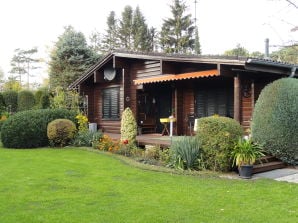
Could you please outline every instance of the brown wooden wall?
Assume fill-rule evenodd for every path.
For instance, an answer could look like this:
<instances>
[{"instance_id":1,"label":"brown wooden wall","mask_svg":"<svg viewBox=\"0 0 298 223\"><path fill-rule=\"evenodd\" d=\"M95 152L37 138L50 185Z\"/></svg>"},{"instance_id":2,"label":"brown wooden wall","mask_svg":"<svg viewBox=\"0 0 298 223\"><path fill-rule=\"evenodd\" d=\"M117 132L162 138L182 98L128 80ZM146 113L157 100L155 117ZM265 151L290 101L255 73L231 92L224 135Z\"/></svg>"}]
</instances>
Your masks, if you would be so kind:
<instances>
[{"instance_id":1,"label":"brown wooden wall","mask_svg":"<svg viewBox=\"0 0 298 223\"><path fill-rule=\"evenodd\" d=\"M191 129L189 129L188 122L188 115L190 114L194 114L195 110L194 106L195 104L194 98L195 98L194 94L194 90L191 88L185 88L183 92L183 119L182 132L187 135L191 135L189 134L193 133L193 128Z\"/></svg>"},{"instance_id":2,"label":"brown wooden wall","mask_svg":"<svg viewBox=\"0 0 298 223\"><path fill-rule=\"evenodd\" d=\"M129 73L131 78L130 79L130 89L131 101L130 106L134 114L138 114L137 107L137 92L138 88L142 88L142 86L135 85L133 81L133 80L151 77L155 76L160 75L160 61L151 61L137 60L132 63L131 64Z\"/></svg>"},{"instance_id":3,"label":"brown wooden wall","mask_svg":"<svg viewBox=\"0 0 298 223\"><path fill-rule=\"evenodd\" d=\"M253 80L246 78L241 78L240 81L240 123L243 127L245 131L246 130L250 128L251 121L253 108L254 104L254 89L251 87L255 85L254 84Z\"/></svg>"},{"instance_id":4,"label":"brown wooden wall","mask_svg":"<svg viewBox=\"0 0 298 223\"><path fill-rule=\"evenodd\" d=\"M249 78L247 77L241 78L241 83L240 114L240 122L243 127L245 131L249 130L251 126L252 117L255 104L263 88L270 83L279 78L280 77L275 77L261 78L250 76ZM245 92L245 88L249 87L249 92Z\"/></svg>"}]
</instances>

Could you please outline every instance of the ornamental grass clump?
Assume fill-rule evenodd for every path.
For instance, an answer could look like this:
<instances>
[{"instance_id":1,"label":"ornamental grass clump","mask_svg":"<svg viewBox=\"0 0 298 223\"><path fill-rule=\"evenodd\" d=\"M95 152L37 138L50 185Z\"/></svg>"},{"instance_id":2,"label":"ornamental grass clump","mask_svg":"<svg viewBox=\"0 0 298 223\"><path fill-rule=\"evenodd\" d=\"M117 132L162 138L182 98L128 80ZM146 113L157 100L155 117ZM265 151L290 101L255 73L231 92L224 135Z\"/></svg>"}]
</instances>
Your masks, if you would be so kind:
<instances>
[{"instance_id":1,"label":"ornamental grass clump","mask_svg":"<svg viewBox=\"0 0 298 223\"><path fill-rule=\"evenodd\" d=\"M275 156L284 162L294 165L298 165L298 87L298 79L292 78L284 78L273 82L265 87L262 91L256 103L253 114L252 121L252 139L257 142L263 145L265 152Z\"/></svg>"},{"instance_id":2,"label":"ornamental grass clump","mask_svg":"<svg viewBox=\"0 0 298 223\"><path fill-rule=\"evenodd\" d=\"M242 165L253 165L257 159L263 156L264 156L263 149L264 148L260 145L256 143L252 142L252 140L250 139L239 138L238 142L237 142L233 148L231 155L233 159L233 165L239 166L238 167L238 168Z\"/></svg>"},{"instance_id":3,"label":"ornamental grass clump","mask_svg":"<svg viewBox=\"0 0 298 223\"><path fill-rule=\"evenodd\" d=\"M201 152L198 139L195 137L191 137L185 136L173 142L170 148L170 159L169 164L168 166L183 170L187 169L188 170L197 170L201 169L202 164L200 159L201 157Z\"/></svg>"}]
</instances>

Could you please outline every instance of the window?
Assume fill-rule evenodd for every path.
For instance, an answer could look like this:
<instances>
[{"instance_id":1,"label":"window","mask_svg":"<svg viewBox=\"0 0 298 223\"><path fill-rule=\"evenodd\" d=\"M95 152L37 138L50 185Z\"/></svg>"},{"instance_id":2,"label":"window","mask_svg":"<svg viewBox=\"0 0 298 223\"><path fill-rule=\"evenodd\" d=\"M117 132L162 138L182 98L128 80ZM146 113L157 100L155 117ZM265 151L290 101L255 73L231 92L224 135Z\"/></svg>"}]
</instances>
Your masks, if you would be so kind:
<instances>
[{"instance_id":1,"label":"window","mask_svg":"<svg viewBox=\"0 0 298 223\"><path fill-rule=\"evenodd\" d=\"M111 88L108 88L103 90L102 93L102 110L103 118L106 119L119 119L120 117L119 99L120 89L119 87L115 87Z\"/></svg>"},{"instance_id":2,"label":"window","mask_svg":"<svg viewBox=\"0 0 298 223\"><path fill-rule=\"evenodd\" d=\"M233 117L233 90L226 87L214 87L212 88L200 88L200 89L196 94L196 108L197 116L199 117L203 117L210 116L216 114L221 115L219 116Z\"/></svg>"}]
</instances>

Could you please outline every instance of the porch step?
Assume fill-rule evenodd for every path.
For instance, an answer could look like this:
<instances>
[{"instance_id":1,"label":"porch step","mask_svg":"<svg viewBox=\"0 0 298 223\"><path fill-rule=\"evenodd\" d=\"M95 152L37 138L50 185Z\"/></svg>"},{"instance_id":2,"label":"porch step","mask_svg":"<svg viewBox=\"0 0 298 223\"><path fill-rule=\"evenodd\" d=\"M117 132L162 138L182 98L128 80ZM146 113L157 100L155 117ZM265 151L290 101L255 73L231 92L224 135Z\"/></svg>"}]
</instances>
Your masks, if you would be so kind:
<instances>
[{"instance_id":1,"label":"porch step","mask_svg":"<svg viewBox=\"0 0 298 223\"><path fill-rule=\"evenodd\" d=\"M285 168L286 166L286 164L281 161L277 160L275 161L266 162L255 164L253 167L253 173L259 173L268 171L278 169Z\"/></svg>"},{"instance_id":2,"label":"porch step","mask_svg":"<svg viewBox=\"0 0 298 223\"><path fill-rule=\"evenodd\" d=\"M277 158L271 155L267 155L262 157L257 160L256 160L255 164L258 164L267 163L275 161L279 161Z\"/></svg>"}]
</instances>

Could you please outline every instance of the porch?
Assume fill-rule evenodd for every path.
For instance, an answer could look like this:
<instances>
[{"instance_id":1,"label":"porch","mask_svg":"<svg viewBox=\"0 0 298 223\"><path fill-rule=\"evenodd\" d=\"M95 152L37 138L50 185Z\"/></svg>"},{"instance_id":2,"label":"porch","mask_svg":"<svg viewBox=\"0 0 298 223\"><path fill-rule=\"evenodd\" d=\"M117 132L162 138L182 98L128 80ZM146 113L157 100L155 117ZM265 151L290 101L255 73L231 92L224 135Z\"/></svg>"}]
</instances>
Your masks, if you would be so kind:
<instances>
[{"instance_id":1,"label":"porch","mask_svg":"<svg viewBox=\"0 0 298 223\"><path fill-rule=\"evenodd\" d=\"M179 136L174 136L173 135L172 140L170 136L164 136L160 134L156 133L151 133L153 134L146 134L138 135L137 138L137 145L142 147L146 145L150 145L159 146L162 148L169 148L171 144L171 141L177 139L178 137ZM104 133L106 134L112 138L114 140L118 140L121 138L121 134L111 133Z\"/></svg>"}]
</instances>

